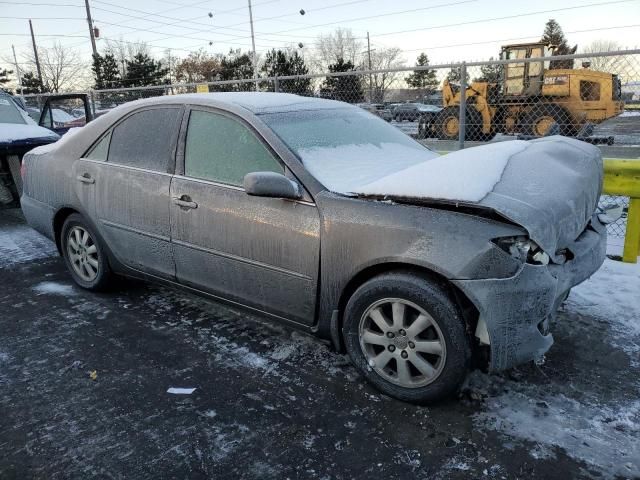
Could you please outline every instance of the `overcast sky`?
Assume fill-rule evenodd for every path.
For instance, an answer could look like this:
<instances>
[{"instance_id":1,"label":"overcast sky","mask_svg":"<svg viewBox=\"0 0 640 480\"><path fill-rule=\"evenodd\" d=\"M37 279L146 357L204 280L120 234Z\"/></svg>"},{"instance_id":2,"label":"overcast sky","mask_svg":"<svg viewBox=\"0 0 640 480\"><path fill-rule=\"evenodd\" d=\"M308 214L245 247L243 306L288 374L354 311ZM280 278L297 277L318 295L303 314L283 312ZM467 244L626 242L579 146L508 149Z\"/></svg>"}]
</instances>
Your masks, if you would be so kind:
<instances>
[{"instance_id":1,"label":"overcast sky","mask_svg":"<svg viewBox=\"0 0 640 480\"><path fill-rule=\"evenodd\" d=\"M425 51L433 63L467 60L479 60L498 56L500 44L537 40L548 18L554 18L560 23L571 43L583 46L600 39L614 40L627 47L637 47L640 43L640 0L615 1L599 0L539 0L535 2L499 0L253 0L257 52L302 42L306 48L312 48L318 34L327 33L338 27L349 28L366 43L366 32L370 33L372 48L395 46L401 48L407 62L412 65L419 52ZM186 56L188 51L203 48L212 53L226 53L231 48L251 49L247 0L213 0L199 1L179 0L105 1L91 0L94 23L100 30L99 51L104 45L105 39L147 42L156 56L161 57L168 47L176 57ZM11 45L15 45L19 61L23 61L22 54L31 48L27 18L32 18L38 44L47 47L56 39L69 48L79 49L88 62L91 52L84 3L78 0L31 0L21 2L0 0L0 59L12 58ZM298 11L302 8L307 12L303 17ZM1 67L13 67L2 61Z\"/></svg>"}]
</instances>

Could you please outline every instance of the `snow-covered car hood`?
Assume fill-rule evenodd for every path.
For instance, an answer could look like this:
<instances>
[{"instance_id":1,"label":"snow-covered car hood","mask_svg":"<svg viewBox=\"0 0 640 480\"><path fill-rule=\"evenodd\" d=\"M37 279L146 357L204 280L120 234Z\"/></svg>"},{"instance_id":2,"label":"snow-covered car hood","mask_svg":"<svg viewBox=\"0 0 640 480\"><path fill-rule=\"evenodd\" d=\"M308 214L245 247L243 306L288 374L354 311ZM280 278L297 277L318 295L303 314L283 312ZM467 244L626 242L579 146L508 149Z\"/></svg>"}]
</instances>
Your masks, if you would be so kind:
<instances>
[{"instance_id":1,"label":"snow-covered car hood","mask_svg":"<svg viewBox=\"0 0 640 480\"><path fill-rule=\"evenodd\" d=\"M32 141L36 143L46 143L53 142L60 138L58 134L47 129L36 125L28 124L0 123L0 144L6 144L23 143L27 141Z\"/></svg>"},{"instance_id":2,"label":"snow-covered car hood","mask_svg":"<svg viewBox=\"0 0 640 480\"><path fill-rule=\"evenodd\" d=\"M331 175L331 162L339 163L335 156L312 149L302 153L303 162L309 171L329 189L338 193L418 201L426 199L466 205L478 205L492 210L526 229L532 239L554 259L557 251L571 244L584 230L596 209L602 186L603 166L600 150L595 146L570 138L555 136L535 140L502 142L475 147L440 156L428 150L418 151L401 145L359 146L340 147L340 156L352 154L351 170L345 171L344 158ZM389 160L385 165L375 158L382 155ZM325 158L323 162L313 161L321 157ZM425 158L416 162L417 155Z\"/></svg>"}]
</instances>

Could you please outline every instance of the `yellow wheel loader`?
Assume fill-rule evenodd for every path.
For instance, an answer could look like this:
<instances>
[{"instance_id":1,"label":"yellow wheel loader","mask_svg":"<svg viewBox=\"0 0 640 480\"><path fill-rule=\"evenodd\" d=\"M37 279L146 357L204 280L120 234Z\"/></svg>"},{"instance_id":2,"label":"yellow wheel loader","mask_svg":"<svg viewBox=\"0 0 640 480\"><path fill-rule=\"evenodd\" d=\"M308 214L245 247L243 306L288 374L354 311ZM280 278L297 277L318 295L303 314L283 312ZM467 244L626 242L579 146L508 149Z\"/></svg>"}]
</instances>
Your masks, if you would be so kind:
<instances>
[{"instance_id":1,"label":"yellow wheel loader","mask_svg":"<svg viewBox=\"0 0 640 480\"><path fill-rule=\"evenodd\" d=\"M467 104L465 138L469 140L489 140L497 133L518 134L529 137L539 137L549 133L555 124L554 131L562 135L587 137L590 125L597 124L622 112L625 104L621 101L621 83L615 74L591 70L586 62L582 69L564 68L549 68L550 63L560 66L571 66L572 61L552 61L553 46L543 43L509 45L502 47L501 59L515 61L504 65L501 82L475 81L466 88L466 100ZM461 96L460 87L445 79L442 90L443 109L432 121L431 125L422 125L420 131L440 139L458 139L459 129L459 107ZM537 62L526 62L518 60L548 56L549 60Z\"/></svg>"}]
</instances>

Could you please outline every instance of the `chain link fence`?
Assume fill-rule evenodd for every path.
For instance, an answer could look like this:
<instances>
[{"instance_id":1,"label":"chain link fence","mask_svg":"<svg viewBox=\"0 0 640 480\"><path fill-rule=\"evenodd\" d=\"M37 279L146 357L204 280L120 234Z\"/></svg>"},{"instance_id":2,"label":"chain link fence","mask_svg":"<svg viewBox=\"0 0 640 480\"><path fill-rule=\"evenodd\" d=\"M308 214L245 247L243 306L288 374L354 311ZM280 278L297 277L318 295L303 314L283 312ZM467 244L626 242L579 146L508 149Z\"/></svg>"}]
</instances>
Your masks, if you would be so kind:
<instances>
[{"instance_id":1,"label":"chain link fence","mask_svg":"<svg viewBox=\"0 0 640 480\"><path fill-rule=\"evenodd\" d=\"M332 99L358 105L383 119L437 151L442 153L487 142L514 139L531 139L553 134L559 134L577 138L600 146L604 157L625 158L640 158L640 50L636 50L556 56L543 45L516 45L502 48L501 59L484 62L471 62L369 71L365 70L308 75L182 84L90 91L91 107L95 116L126 102L150 97L201 92L237 92L248 91L281 92ZM44 101L44 95L24 95L25 102L36 118ZM617 223L609 226L610 236L614 239L624 238L626 221L624 217ZM602 203L621 203L628 206L628 198L603 196ZM79 111L62 106L58 115L63 117L65 112L76 117Z\"/></svg>"}]
</instances>

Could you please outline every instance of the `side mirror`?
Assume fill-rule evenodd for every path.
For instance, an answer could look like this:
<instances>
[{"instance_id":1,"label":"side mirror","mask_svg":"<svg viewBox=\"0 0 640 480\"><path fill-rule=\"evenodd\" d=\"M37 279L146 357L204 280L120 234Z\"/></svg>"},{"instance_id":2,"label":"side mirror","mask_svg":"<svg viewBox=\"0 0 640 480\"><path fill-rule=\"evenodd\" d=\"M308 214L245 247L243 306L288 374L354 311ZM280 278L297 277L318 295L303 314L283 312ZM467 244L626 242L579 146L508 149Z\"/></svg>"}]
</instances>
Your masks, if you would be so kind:
<instances>
[{"instance_id":1,"label":"side mirror","mask_svg":"<svg viewBox=\"0 0 640 480\"><path fill-rule=\"evenodd\" d=\"M280 198L296 200L302 198L302 193L299 186L294 182L287 178L283 174L272 172L253 172L245 175L243 183L245 191L248 195L265 197Z\"/></svg>"}]
</instances>

